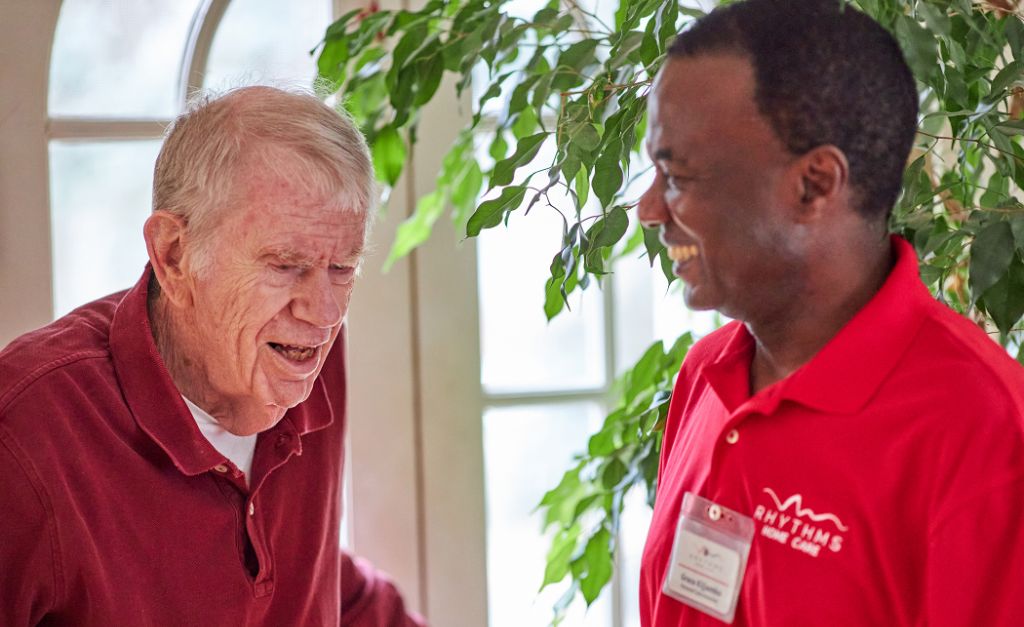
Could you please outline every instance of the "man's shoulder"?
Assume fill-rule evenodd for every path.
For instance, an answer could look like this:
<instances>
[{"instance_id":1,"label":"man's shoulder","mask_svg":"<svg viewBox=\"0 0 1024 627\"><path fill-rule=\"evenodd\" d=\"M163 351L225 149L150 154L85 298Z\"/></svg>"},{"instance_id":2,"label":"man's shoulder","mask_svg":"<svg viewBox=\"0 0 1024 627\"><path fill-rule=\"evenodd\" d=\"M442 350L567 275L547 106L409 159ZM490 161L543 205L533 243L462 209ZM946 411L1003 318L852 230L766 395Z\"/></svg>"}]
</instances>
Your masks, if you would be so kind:
<instances>
[{"instance_id":1,"label":"man's shoulder","mask_svg":"<svg viewBox=\"0 0 1024 627\"><path fill-rule=\"evenodd\" d=\"M85 360L98 359L108 359L110 355L109 341L111 324L118 304L124 296L122 292L93 301L42 327L18 337L9 343L0 353L0 413L15 398L35 383L58 371L72 367Z\"/></svg>"},{"instance_id":2,"label":"man's shoulder","mask_svg":"<svg viewBox=\"0 0 1024 627\"><path fill-rule=\"evenodd\" d=\"M1024 368L974 322L936 302L903 357L901 369L927 386L935 397L955 396L970 400L979 410L991 405L1010 409L1019 416L1024 410Z\"/></svg>"}]
</instances>

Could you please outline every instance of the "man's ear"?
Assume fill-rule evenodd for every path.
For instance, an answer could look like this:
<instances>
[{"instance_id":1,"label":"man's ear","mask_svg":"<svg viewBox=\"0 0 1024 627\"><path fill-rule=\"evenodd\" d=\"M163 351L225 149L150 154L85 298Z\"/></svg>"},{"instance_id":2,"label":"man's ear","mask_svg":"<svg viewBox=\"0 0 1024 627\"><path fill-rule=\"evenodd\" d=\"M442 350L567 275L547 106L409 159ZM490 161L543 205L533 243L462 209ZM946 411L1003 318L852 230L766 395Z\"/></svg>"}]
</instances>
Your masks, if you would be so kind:
<instances>
[{"instance_id":1,"label":"man's ear","mask_svg":"<svg viewBox=\"0 0 1024 627\"><path fill-rule=\"evenodd\" d=\"M828 208L838 202L847 203L849 199L848 191L849 175L849 165L844 153L837 147L830 145L823 145L814 148L800 157L796 165L799 175L799 202L803 219L807 221L816 219L824 214Z\"/></svg>"},{"instance_id":2,"label":"man's ear","mask_svg":"<svg viewBox=\"0 0 1024 627\"><path fill-rule=\"evenodd\" d=\"M175 305L184 305L191 297L189 286L190 278L184 263L184 254L186 222L181 216L166 211L158 210L153 212L144 224L144 236L151 265L162 292Z\"/></svg>"}]
</instances>

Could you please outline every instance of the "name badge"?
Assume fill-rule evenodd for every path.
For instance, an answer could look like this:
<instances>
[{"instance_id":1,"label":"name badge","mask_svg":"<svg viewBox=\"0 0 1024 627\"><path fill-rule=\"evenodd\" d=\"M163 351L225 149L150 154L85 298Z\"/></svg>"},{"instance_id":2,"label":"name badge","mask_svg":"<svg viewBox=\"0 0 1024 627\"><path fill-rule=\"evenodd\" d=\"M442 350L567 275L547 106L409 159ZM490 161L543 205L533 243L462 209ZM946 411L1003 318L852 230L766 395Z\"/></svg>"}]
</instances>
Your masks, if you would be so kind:
<instances>
[{"instance_id":1,"label":"name badge","mask_svg":"<svg viewBox=\"0 0 1024 627\"><path fill-rule=\"evenodd\" d=\"M733 622L755 528L754 520L699 496L687 492L684 496L670 561L662 590L668 596L727 623Z\"/></svg>"}]
</instances>

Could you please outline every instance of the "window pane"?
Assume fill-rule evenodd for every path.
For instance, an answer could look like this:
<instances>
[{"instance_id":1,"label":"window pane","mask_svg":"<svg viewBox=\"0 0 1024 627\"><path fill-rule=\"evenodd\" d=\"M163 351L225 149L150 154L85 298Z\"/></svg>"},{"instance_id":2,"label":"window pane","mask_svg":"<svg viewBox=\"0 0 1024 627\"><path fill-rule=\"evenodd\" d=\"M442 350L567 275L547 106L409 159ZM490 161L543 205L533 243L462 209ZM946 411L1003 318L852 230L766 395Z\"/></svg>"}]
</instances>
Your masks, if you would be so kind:
<instances>
[{"instance_id":1,"label":"window pane","mask_svg":"<svg viewBox=\"0 0 1024 627\"><path fill-rule=\"evenodd\" d=\"M54 306L57 317L63 315L75 307L110 293L130 287L139 278L147 260L142 228L151 206L152 169L160 146L160 140L83 143L52 142L50 146L51 181L51 219L54 278Z\"/></svg>"},{"instance_id":2,"label":"window pane","mask_svg":"<svg viewBox=\"0 0 1024 627\"><path fill-rule=\"evenodd\" d=\"M178 88L179 70L192 18L199 0L139 0L115 2L108 0L64 0L56 30L52 58L49 97L49 111L54 116L74 115L112 117L146 117L169 118L177 114L179 107Z\"/></svg>"},{"instance_id":3,"label":"window pane","mask_svg":"<svg viewBox=\"0 0 1024 627\"><path fill-rule=\"evenodd\" d=\"M478 252L481 341L481 379L486 393L591 388L604 385L603 313L601 295L595 286L570 298L571 311L564 311L549 323L544 314L544 286L548 276L551 257L560 248L561 218L552 211L536 206L529 216L513 216L508 229L501 227L486 231L478 238Z\"/></svg>"},{"instance_id":4,"label":"window pane","mask_svg":"<svg viewBox=\"0 0 1024 627\"><path fill-rule=\"evenodd\" d=\"M308 53L322 38L331 20L331 0L293 0L283 3L278 0L233 0L223 17L213 41L203 85L219 90L246 84L265 84L310 86L316 74L316 59Z\"/></svg>"},{"instance_id":5,"label":"window pane","mask_svg":"<svg viewBox=\"0 0 1024 627\"><path fill-rule=\"evenodd\" d=\"M544 313L545 285L550 273L551 258L562 248L563 211L570 220L575 220L572 200L563 189L556 188L547 193L547 198L526 209L534 194L528 192L523 206L511 214L507 228L503 225L484 230L477 239L481 348L481 381L486 393L507 393L600 388L605 382L604 314L602 296L595 282L586 290L577 289L569 298L571 311L564 310L549 323ZM513 182L523 184L527 173L544 168L553 161L555 149L554 141L545 141L531 165L520 169ZM480 135L477 152L482 168L489 167L492 162L487 149L491 138ZM588 206L585 215L592 215L601 209ZM535 188L543 174L531 179ZM499 189L493 189L487 197L497 196ZM508 141L513 147L516 140L509 134Z\"/></svg>"},{"instance_id":6,"label":"window pane","mask_svg":"<svg viewBox=\"0 0 1024 627\"><path fill-rule=\"evenodd\" d=\"M646 502L646 491L641 487L635 487L627 494L621 521L619 563L620 568L619 583L621 588L623 627L640 627L639 612L639 577L642 554L653 512Z\"/></svg>"},{"instance_id":7,"label":"window pane","mask_svg":"<svg viewBox=\"0 0 1024 627\"><path fill-rule=\"evenodd\" d=\"M584 450L589 434L599 428L602 417L601 407L595 403L565 403L567 404L492 408L484 412L484 446L487 525L487 550L489 627L547 627L552 616L552 607L565 589L565 582L537 594L544 573L550 537L541 533L542 516L534 510L546 491L556 486L564 472L571 467L573 454ZM585 614L582 601L577 600L562 626L611 627L611 605L604 593Z\"/></svg>"}]
</instances>

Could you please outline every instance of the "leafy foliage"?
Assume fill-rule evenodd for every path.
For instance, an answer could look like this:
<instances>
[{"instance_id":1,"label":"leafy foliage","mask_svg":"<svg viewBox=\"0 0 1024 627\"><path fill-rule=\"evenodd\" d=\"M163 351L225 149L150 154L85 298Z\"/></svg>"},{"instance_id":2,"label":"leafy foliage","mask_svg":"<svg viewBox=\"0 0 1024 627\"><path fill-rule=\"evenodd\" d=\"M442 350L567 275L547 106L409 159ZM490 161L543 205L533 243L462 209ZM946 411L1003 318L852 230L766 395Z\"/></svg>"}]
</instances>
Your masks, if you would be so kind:
<instances>
[{"instance_id":1,"label":"leafy foliage","mask_svg":"<svg viewBox=\"0 0 1024 627\"><path fill-rule=\"evenodd\" d=\"M529 19L508 14L506 2L486 0L429 1L419 10L351 12L329 27L317 60L327 95L338 91L369 139L378 176L389 186L397 182L415 138L420 111L435 95L446 73L454 75L460 97L474 80L482 83L472 117L445 158L433 191L421 198L414 213L400 228L387 263L391 264L428 239L435 222L451 207L451 219L471 237L506 222L511 214L542 206L562 215L562 243L551 259L544 309L549 319L562 312L570 294L601 280L613 260L642 246L672 282L669 260L655 233L628 226L635 202L622 196L625 183L642 173L639 156L645 129L646 96L673 37L687 21L703 14L671 0L621 0L612 20L605 21L573 1L552 1ZM913 242L922 262L922 277L937 297L994 331L1003 345L1017 345L1024 305L1024 146L1024 19L1011 0L853 0L896 35L918 81L923 107L918 138L890 226ZM667 351L657 342L619 382L620 399L575 465L540 503L546 526L555 529L542 586L571 580L555 610L555 624L578 594L591 604L610 579L624 495L638 485L653 499L663 422L673 379L693 339L686 334ZM482 169L475 156L474 138L484 138L493 166ZM554 158L539 167L535 160L545 145L553 147ZM562 207L552 199L556 194L569 195L571 207Z\"/></svg>"}]
</instances>

